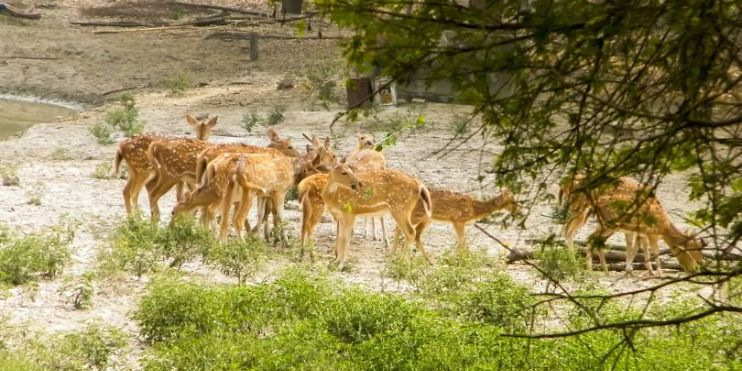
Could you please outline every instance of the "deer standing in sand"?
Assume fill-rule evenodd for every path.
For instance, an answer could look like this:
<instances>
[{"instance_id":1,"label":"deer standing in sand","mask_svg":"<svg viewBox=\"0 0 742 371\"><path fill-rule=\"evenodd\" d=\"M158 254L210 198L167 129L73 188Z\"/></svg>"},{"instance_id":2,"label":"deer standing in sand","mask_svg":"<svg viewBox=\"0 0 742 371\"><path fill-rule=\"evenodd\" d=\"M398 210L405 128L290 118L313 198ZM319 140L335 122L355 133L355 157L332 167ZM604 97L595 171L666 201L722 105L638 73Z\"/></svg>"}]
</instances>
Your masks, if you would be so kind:
<instances>
[{"instance_id":1,"label":"deer standing in sand","mask_svg":"<svg viewBox=\"0 0 742 371\"><path fill-rule=\"evenodd\" d=\"M344 262L347 254L347 248L357 216L375 216L390 213L406 238L403 252L407 254L407 243L414 240L415 230L411 222L411 216L416 204L420 200L427 216L431 215L432 204L429 191L419 180L398 170L376 170L356 174L345 164L340 164L330 172L322 192L322 198L330 211L338 222L338 227L335 248L336 257L335 262L340 263ZM426 252L421 248L420 253L428 259Z\"/></svg>"},{"instance_id":2,"label":"deer standing in sand","mask_svg":"<svg viewBox=\"0 0 742 371\"><path fill-rule=\"evenodd\" d=\"M155 223L159 218L159 199L169 191L175 185L182 181L189 183L195 187L197 183L196 174L198 167L198 157L206 148L218 148L224 151L235 150L242 145L227 144L219 145L188 139L181 139L164 142L153 142L148 151L148 155L154 164L158 182L149 190L150 202L150 207L152 211L152 219ZM280 138L274 130L270 129L269 133L270 145L280 152L289 155L298 154L289 139ZM271 152L272 150L261 147L252 147L242 146L258 153L258 151ZM214 156L219 153L215 150Z\"/></svg>"},{"instance_id":3,"label":"deer standing in sand","mask_svg":"<svg viewBox=\"0 0 742 371\"><path fill-rule=\"evenodd\" d=\"M643 185L630 178L624 177L620 178L606 189L583 192L574 192L584 180L584 176L578 175L569 182L563 183L560 192L567 194L569 201L569 213L564 229L565 239L569 248L573 250L572 241L577 229L585 224L587 217L592 213L597 217L598 227L588 238L587 268L592 269L592 255L595 244L606 240L617 231L625 231L627 240L626 267L628 273L633 269L633 261L638 245L643 243L645 254L645 263L650 274L654 274L651 264L651 252L657 254L657 273L662 274L659 256L658 240L662 238L670 247L673 254L684 269L691 272L697 270L703 259L702 249L704 244L702 240L695 238L687 232L682 232L675 227L670 218L655 196ZM596 250L603 270L607 272L607 266L602 248Z\"/></svg>"},{"instance_id":4,"label":"deer standing in sand","mask_svg":"<svg viewBox=\"0 0 742 371\"><path fill-rule=\"evenodd\" d=\"M375 140L372 134L359 134L357 137L356 145L352 151L341 161L346 164L356 173L365 171L386 169L386 161L384 155L380 152L375 150ZM371 218L364 218L363 227L363 237L367 238L369 220L371 224L371 239L376 241L376 225L375 220L372 216ZM383 217L378 217L381 229L382 239L384 241L385 247L389 248L386 236L384 221Z\"/></svg>"},{"instance_id":5,"label":"deer standing in sand","mask_svg":"<svg viewBox=\"0 0 742 371\"><path fill-rule=\"evenodd\" d=\"M419 249L422 245L421 236L429 224L435 221L449 223L453 225L457 238L456 251L462 251L466 245L465 227L491 214L496 211L504 209L515 215L518 211L517 204L513 195L509 189L503 189L501 194L486 201L477 200L466 194L445 190L430 189L430 195L433 205L432 214L427 216L423 204L418 202L413 212L411 221L415 228L415 242ZM396 250L398 240L401 234L397 227L395 234L392 252Z\"/></svg>"},{"instance_id":6,"label":"deer standing in sand","mask_svg":"<svg viewBox=\"0 0 742 371\"><path fill-rule=\"evenodd\" d=\"M138 202L139 194L145 183L149 191L156 183L154 166L147 156L147 150L152 143L158 141L167 141L175 139L156 134L146 133L123 140L119 145L116 153L113 170L114 174L118 174L120 165L122 161L126 161L128 172L128 177L127 182L123 190L124 203L128 215L138 212ZM186 117L188 124L192 126L196 132L197 139L206 141L217 122L217 116L208 120L200 121L188 113Z\"/></svg>"}]
</instances>

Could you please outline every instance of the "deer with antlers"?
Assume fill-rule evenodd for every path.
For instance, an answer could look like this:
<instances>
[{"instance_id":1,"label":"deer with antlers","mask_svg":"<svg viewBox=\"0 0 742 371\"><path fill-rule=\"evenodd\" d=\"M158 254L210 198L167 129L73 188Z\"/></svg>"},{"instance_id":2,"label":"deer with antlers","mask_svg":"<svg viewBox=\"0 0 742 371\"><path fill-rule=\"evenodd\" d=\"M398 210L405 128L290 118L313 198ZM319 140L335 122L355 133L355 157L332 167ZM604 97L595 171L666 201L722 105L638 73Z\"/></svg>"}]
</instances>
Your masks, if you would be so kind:
<instances>
[{"instance_id":1,"label":"deer with antlers","mask_svg":"<svg viewBox=\"0 0 742 371\"><path fill-rule=\"evenodd\" d=\"M122 161L126 161L128 172L128 177L127 182L123 190L124 203L128 216L138 211L138 200L139 194L143 186L147 186L148 190L152 188L156 183L154 166L147 155L147 151L150 145L154 142L170 141L174 139L157 134L145 133L123 140L119 145L116 153L113 170L114 174L118 174L120 165ZM201 121L190 114L186 114L186 119L189 125L194 128L198 139L203 141L207 140L212 130L218 121L216 116L208 120Z\"/></svg>"},{"instance_id":2,"label":"deer with antlers","mask_svg":"<svg viewBox=\"0 0 742 371\"><path fill-rule=\"evenodd\" d=\"M587 267L592 269L592 255L595 245L603 242L617 231L625 231L627 244L626 271L631 272L633 268L633 260L638 246L643 244L645 253L645 264L650 274L654 275L651 263L651 253L657 254L657 271L661 276L662 272L660 263L658 241L661 238L669 245L673 254L684 269L691 272L697 270L703 259L702 250L704 246L703 240L695 238L687 232L681 232L674 225L669 216L656 198L647 187L628 177L620 178L606 188L580 193L575 192L584 180L584 176L577 174L573 180L563 183L560 191L569 197L569 214L563 231L569 248L573 249L572 241L577 229L585 224L587 218L592 212L598 220L598 228L588 237ZM596 250L603 270L607 272L607 266L602 248Z\"/></svg>"},{"instance_id":3,"label":"deer with antlers","mask_svg":"<svg viewBox=\"0 0 742 371\"><path fill-rule=\"evenodd\" d=\"M449 223L453 225L457 238L456 251L464 250L466 243L465 226L485 217L499 210L507 210L513 215L518 213L518 207L512 192L506 188L498 195L486 201L477 200L467 194L445 190L430 189L430 196L434 206L431 215L427 215L423 204L418 202L413 212L411 221L415 228L415 244L421 249L422 244L421 237L426 228L434 221ZM392 251L396 250L398 240L401 234L398 227L395 231L394 243Z\"/></svg>"},{"instance_id":4,"label":"deer with antlers","mask_svg":"<svg viewBox=\"0 0 742 371\"><path fill-rule=\"evenodd\" d=\"M197 181L198 157L205 150L214 148L213 152L208 152L210 156L216 156L220 153L225 153L231 151L238 151L240 147L252 152L269 152L276 150L283 154L290 155L298 155L290 140L282 138L271 128L269 134L270 144L267 149L263 147L228 144L219 145L211 144L202 141L186 139L174 140L166 142L153 142L148 151L148 155L154 164L158 182L149 192L153 223L159 219L159 199L177 184L182 181L189 183L195 188Z\"/></svg>"},{"instance_id":5,"label":"deer with antlers","mask_svg":"<svg viewBox=\"0 0 742 371\"><path fill-rule=\"evenodd\" d=\"M338 229L335 247L336 263L341 263L345 261L349 241L355 221L356 216L373 216L390 213L406 238L403 252L407 254L407 241L413 241L416 232L410 218L419 199L427 216L431 215L432 204L429 190L418 180L400 171L388 169L354 173L347 164L341 164L334 168L329 174L322 192L322 198L330 211L338 222ZM420 253L428 259L426 252L421 248Z\"/></svg>"}]
</instances>

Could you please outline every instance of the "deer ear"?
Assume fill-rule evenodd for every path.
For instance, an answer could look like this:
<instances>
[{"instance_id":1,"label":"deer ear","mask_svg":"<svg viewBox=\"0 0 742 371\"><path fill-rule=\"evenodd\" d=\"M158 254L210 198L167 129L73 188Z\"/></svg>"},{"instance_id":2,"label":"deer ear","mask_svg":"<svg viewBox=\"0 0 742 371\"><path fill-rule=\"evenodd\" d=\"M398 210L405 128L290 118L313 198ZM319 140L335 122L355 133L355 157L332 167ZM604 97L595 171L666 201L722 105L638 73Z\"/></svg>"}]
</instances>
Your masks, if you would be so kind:
<instances>
[{"instance_id":1,"label":"deer ear","mask_svg":"<svg viewBox=\"0 0 742 371\"><path fill-rule=\"evenodd\" d=\"M191 114L189 113L187 114L186 115L186 119L189 125L190 124L192 126L197 126L201 123Z\"/></svg>"},{"instance_id":2,"label":"deer ear","mask_svg":"<svg viewBox=\"0 0 742 371\"><path fill-rule=\"evenodd\" d=\"M277 142L280 140L280 136L278 134L274 129L270 128L268 131L268 135L269 139L273 142Z\"/></svg>"},{"instance_id":3,"label":"deer ear","mask_svg":"<svg viewBox=\"0 0 742 371\"><path fill-rule=\"evenodd\" d=\"M214 116L213 118L209 119L208 123L207 121L207 126L213 128L217 123L218 116Z\"/></svg>"},{"instance_id":4,"label":"deer ear","mask_svg":"<svg viewBox=\"0 0 742 371\"><path fill-rule=\"evenodd\" d=\"M312 140L311 136L307 133L306 132L302 132L302 136L306 139L311 142Z\"/></svg>"}]
</instances>

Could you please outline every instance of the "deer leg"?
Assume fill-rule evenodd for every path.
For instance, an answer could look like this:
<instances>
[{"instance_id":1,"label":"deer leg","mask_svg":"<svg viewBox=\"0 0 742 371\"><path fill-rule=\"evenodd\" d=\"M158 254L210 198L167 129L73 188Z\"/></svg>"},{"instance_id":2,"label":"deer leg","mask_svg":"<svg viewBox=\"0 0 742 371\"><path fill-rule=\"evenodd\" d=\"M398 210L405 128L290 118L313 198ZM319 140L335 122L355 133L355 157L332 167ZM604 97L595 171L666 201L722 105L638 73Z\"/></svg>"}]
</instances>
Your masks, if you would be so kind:
<instances>
[{"instance_id":1,"label":"deer leg","mask_svg":"<svg viewBox=\"0 0 742 371\"><path fill-rule=\"evenodd\" d=\"M465 249L466 243L465 228L465 224L463 223L454 223L454 229L457 236L456 252L458 253L464 251Z\"/></svg>"},{"instance_id":2,"label":"deer leg","mask_svg":"<svg viewBox=\"0 0 742 371\"><path fill-rule=\"evenodd\" d=\"M647 236L647 245L652 254L656 254L656 262L657 268L656 266L657 275L661 277L663 276L663 274L660 257L659 250L658 240L656 236ZM650 252L648 250L647 255L650 255Z\"/></svg>"},{"instance_id":3,"label":"deer leg","mask_svg":"<svg viewBox=\"0 0 742 371\"><path fill-rule=\"evenodd\" d=\"M389 250L389 244L386 235L385 228L385 224L384 219L385 218L381 217L379 219L381 227L382 234L382 238L386 250Z\"/></svg>"},{"instance_id":4,"label":"deer leg","mask_svg":"<svg viewBox=\"0 0 742 371\"><path fill-rule=\"evenodd\" d=\"M575 256L576 254L573 241L575 236L578 229L586 223L587 217L590 209L586 209L588 210L573 212L575 211L571 210L563 229L563 234L565 238L565 244L572 256Z\"/></svg>"},{"instance_id":5,"label":"deer leg","mask_svg":"<svg viewBox=\"0 0 742 371\"><path fill-rule=\"evenodd\" d=\"M242 197L239 203L239 206L234 216L234 223L238 238L242 239L242 233L244 229L245 220L252 204L252 193L249 189L244 189L243 192Z\"/></svg>"},{"instance_id":6,"label":"deer leg","mask_svg":"<svg viewBox=\"0 0 742 371\"><path fill-rule=\"evenodd\" d=\"M429 221L425 219L422 219L415 228L415 241L416 245L419 250L424 251L424 247L421 238L422 235L429 223Z\"/></svg>"},{"instance_id":7,"label":"deer leg","mask_svg":"<svg viewBox=\"0 0 742 371\"><path fill-rule=\"evenodd\" d=\"M340 263L344 262L346 258L349 241L352 234L352 230L355 223L355 216L350 214L342 214L338 220L339 228L336 239L336 258L335 262Z\"/></svg>"},{"instance_id":8,"label":"deer leg","mask_svg":"<svg viewBox=\"0 0 742 371\"><path fill-rule=\"evenodd\" d=\"M159 181L157 182L157 186L153 189L149 189L149 200L152 220L153 224L159 222L160 212L158 203L160 198L165 194L175 185L176 181L169 179L163 179L163 177L158 177Z\"/></svg>"},{"instance_id":9,"label":"deer leg","mask_svg":"<svg viewBox=\"0 0 742 371\"><path fill-rule=\"evenodd\" d=\"M401 231L399 227L400 226L396 226L394 232L393 242L391 252L392 257L397 251L399 242L399 240L401 235Z\"/></svg>"},{"instance_id":10,"label":"deer leg","mask_svg":"<svg viewBox=\"0 0 742 371\"><path fill-rule=\"evenodd\" d=\"M285 247L288 246L286 237L285 233L285 229L283 225L281 225L282 221L283 204L285 197L285 193L281 192L277 192L270 200L272 203L273 220L274 228L278 231L280 235L278 237Z\"/></svg>"},{"instance_id":11,"label":"deer leg","mask_svg":"<svg viewBox=\"0 0 742 371\"><path fill-rule=\"evenodd\" d=\"M639 239L639 235L634 233L628 232L624 233L626 244L626 249L625 272L628 274L632 274L633 270L633 263L638 247L637 245L640 243Z\"/></svg>"},{"instance_id":12,"label":"deer leg","mask_svg":"<svg viewBox=\"0 0 742 371\"><path fill-rule=\"evenodd\" d=\"M597 230L592 233L588 238L588 245L586 257L587 265L588 270L592 270L592 260L593 246L597 240L601 240L604 245L605 242L611 235L615 233L615 229L611 228L606 228L599 226ZM604 252L602 248L597 251L600 261L602 269L607 273L607 265L605 261L605 257Z\"/></svg>"},{"instance_id":13,"label":"deer leg","mask_svg":"<svg viewBox=\"0 0 742 371\"><path fill-rule=\"evenodd\" d=\"M227 232L229 224L229 218L230 210L232 205L232 201L231 192L228 192L222 199L221 204L222 212L222 216L220 221L220 225L219 238L221 243L225 243L227 238Z\"/></svg>"}]
</instances>

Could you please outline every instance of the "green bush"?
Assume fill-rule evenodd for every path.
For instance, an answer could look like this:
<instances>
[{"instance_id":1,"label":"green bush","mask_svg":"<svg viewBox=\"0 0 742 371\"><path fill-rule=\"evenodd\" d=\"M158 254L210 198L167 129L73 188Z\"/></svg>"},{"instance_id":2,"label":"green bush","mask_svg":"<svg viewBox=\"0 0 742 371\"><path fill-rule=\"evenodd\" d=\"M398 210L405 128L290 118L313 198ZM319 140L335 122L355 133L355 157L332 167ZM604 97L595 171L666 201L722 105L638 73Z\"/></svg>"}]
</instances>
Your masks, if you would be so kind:
<instances>
[{"instance_id":1,"label":"green bush","mask_svg":"<svg viewBox=\"0 0 742 371\"><path fill-rule=\"evenodd\" d=\"M95 170L91 173L91 177L98 179L112 179L112 164L108 161L99 163L100 164L96 165Z\"/></svg>"},{"instance_id":2,"label":"green bush","mask_svg":"<svg viewBox=\"0 0 742 371\"><path fill-rule=\"evenodd\" d=\"M61 147L60 147L58 148L57 148L53 151L51 156L53 160L60 161L64 161L71 160L72 158L69 149Z\"/></svg>"},{"instance_id":3,"label":"green bush","mask_svg":"<svg viewBox=\"0 0 742 371\"><path fill-rule=\"evenodd\" d=\"M551 237L549 239L536 243L535 257L538 261L537 266L543 270L549 277L558 281L579 279L584 276L586 269L584 265L583 259L579 259L565 247L557 245Z\"/></svg>"},{"instance_id":4,"label":"green bush","mask_svg":"<svg viewBox=\"0 0 742 371\"><path fill-rule=\"evenodd\" d=\"M66 294L69 298L69 301L75 310L89 309L93 304L93 299L94 291L93 282L94 276L92 272L87 272L81 276L66 280L65 284L60 289L61 292Z\"/></svg>"},{"instance_id":5,"label":"green bush","mask_svg":"<svg viewBox=\"0 0 742 371\"><path fill-rule=\"evenodd\" d=\"M20 182L18 174L18 165L14 164L0 164L0 178L3 186L19 186Z\"/></svg>"},{"instance_id":6,"label":"green bush","mask_svg":"<svg viewBox=\"0 0 742 371\"><path fill-rule=\"evenodd\" d=\"M248 133L252 133L253 129L258 125L262 123L262 118L255 111L250 113L245 113L242 118L241 121L242 126Z\"/></svg>"},{"instance_id":7,"label":"green bush","mask_svg":"<svg viewBox=\"0 0 742 371\"><path fill-rule=\"evenodd\" d=\"M245 240L233 239L224 244L215 244L209 249L205 260L207 264L216 268L226 275L236 277L240 284L244 283L246 279L253 275L267 259L269 251L267 247L263 241L253 234L249 234Z\"/></svg>"},{"instance_id":8,"label":"green bush","mask_svg":"<svg viewBox=\"0 0 742 371\"><path fill-rule=\"evenodd\" d=\"M338 76L338 66L331 64L321 64L309 69L305 76L306 80L305 87L313 96L311 104L313 106L319 104L323 109L328 110L332 104L337 103L338 98L335 92L336 85L335 80Z\"/></svg>"},{"instance_id":9,"label":"green bush","mask_svg":"<svg viewBox=\"0 0 742 371\"><path fill-rule=\"evenodd\" d=\"M266 125L271 126L277 125L285 119L284 113L286 112L286 107L282 105L277 105L272 107L270 111L267 113L265 121L266 121Z\"/></svg>"},{"instance_id":10,"label":"green bush","mask_svg":"<svg viewBox=\"0 0 742 371\"><path fill-rule=\"evenodd\" d=\"M186 73L182 72L177 72L168 78L162 81L162 85L170 91L171 95L180 95L188 89L192 87L192 83L189 77Z\"/></svg>"},{"instance_id":11,"label":"green bush","mask_svg":"<svg viewBox=\"0 0 742 371\"><path fill-rule=\"evenodd\" d=\"M51 278L55 277L69 261L71 254L69 245L74 237L72 229L68 226L58 226L43 232L22 237L13 236L7 227L3 227L0 231L0 281L15 285L22 284L35 279L39 275Z\"/></svg>"},{"instance_id":12,"label":"green bush","mask_svg":"<svg viewBox=\"0 0 742 371\"><path fill-rule=\"evenodd\" d=\"M439 307L428 300L411 300L400 295L370 293L300 270L290 270L280 275L276 281L254 286L204 286L183 281L172 275L155 279L149 286L134 316L141 328L143 337L152 343L144 361L145 368L154 370L237 369L281 370L294 368L354 370L487 369L510 370L537 369L732 369L741 367L737 351L740 324L736 317L714 317L703 323L625 334L620 331L597 331L574 337L549 340L529 340L504 337L504 333L520 332L533 320L524 308L534 303L526 288L501 275L483 277L473 284L460 287L459 311L447 312L429 309ZM618 305L598 305L593 299L589 304L606 321L636 318L637 312L627 310ZM582 313L570 309L568 328L582 328L591 324ZM619 346L626 336L631 336L633 352ZM674 314L659 308L656 318L665 318ZM673 307L676 302L663 302L662 307ZM532 312L541 321L544 313Z\"/></svg>"},{"instance_id":13,"label":"green bush","mask_svg":"<svg viewBox=\"0 0 742 371\"><path fill-rule=\"evenodd\" d=\"M139 119L139 111L136 106L135 100L132 94L126 93L119 96L120 109L114 110L107 113L104 117L104 123L97 123L89 129L90 133L96 138L99 144L109 144L113 143L111 136L114 130L119 129L126 137L131 137L143 131L145 123Z\"/></svg>"},{"instance_id":14,"label":"green bush","mask_svg":"<svg viewBox=\"0 0 742 371\"><path fill-rule=\"evenodd\" d=\"M98 144L105 145L109 145L115 143L115 141L112 137L115 128L105 122L98 122L89 128L90 134L94 136Z\"/></svg>"},{"instance_id":15,"label":"green bush","mask_svg":"<svg viewBox=\"0 0 742 371\"><path fill-rule=\"evenodd\" d=\"M156 272L163 268L163 264L167 263L171 267L180 267L184 262L205 254L215 242L209 231L197 224L193 218L184 216L178 218L166 227L159 229L149 221L140 220L136 218L130 218L119 224L114 230L110 238L111 243L109 248L103 249L99 255L100 267L104 272L109 272L123 271L132 273L140 277L144 274Z\"/></svg>"}]
</instances>

